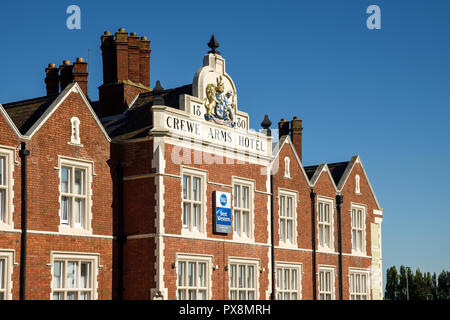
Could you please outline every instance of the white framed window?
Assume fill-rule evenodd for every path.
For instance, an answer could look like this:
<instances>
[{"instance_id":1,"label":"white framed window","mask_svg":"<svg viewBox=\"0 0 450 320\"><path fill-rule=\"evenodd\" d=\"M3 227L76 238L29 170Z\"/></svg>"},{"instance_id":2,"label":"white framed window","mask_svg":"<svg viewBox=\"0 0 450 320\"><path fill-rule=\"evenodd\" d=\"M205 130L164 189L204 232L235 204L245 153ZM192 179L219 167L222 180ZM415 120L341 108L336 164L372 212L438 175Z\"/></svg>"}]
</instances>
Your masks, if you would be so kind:
<instances>
[{"instance_id":1,"label":"white framed window","mask_svg":"<svg viewBox=\"0 0 450 320\"><path fill-rule=\"evenodd\" d=\"M333 267L319 267L318 277L319 287L319 300L334 300L335 294L335 272Z\"/></svg>"},{"instance_id":2,"label":"white framed window","mask_svg":"<svg viewBox=\"0 0 450 320\"><path fill-rule=\"evenodd\" d=\"M14 206L13 205L13 186L14 180L13 181L14 160L15 152L13 149L1 148L0 146L0 229L13 229L13 220L12 218Z\"/></svg>"},{"instance_id":3,"label":"white framed window","mask_svg":"<svg viewBox=\"0 0 450 320\"><path fill-rule=\"evenodd\" d=\"M208 256L198 256L186 255L177 255L177 260L176 264L177 272L177 300L208 300L211 296L211 281L212 257Z\"/></svg>"},{"instance_id":4,"label":"white framed window","mask_svg":"<svg viewBox=\"0 0 450 320\"><path fill-rule=\"evenodd\" d=\"M4 250L0 250L0 300L12 300L12 277L14 253L13 251Z\"/></svg>"},{"instance_id":5,"label":"white framed window","mask_svg":"<svg viewBox=\"0 0 450 320\"><path fill-rule=\"evenodd\" d=\"M366 211L365 206L353 204L351 206L351 221L352 243L352 253L357 254L365 254L366 250L365 239L365 221Z\"/></svg>"},{"instance_id":6,"label":"white framed window","mask_svg":"<svg viewBox=\"0 0 450 320\"><path fill-rule=\"evenodd\" d=\"M289 157L285 157L284 160L284 178L291 178L290 171L290 159Z\"/></svg>"},{"instance_id":7,"label":"white framed window","mask_svg":"<svg viewBox=\"0 0 450 320\"><path fill-rule=\"evenodd\" d=\"M350 300L369 300L369 273L367 270L349 269L349 282Z\"/></svg>"},{"instance_id":8,"label":"white framed window","mask_svg":"<svg viewBox=\"0 0 450 320\"><path fill-rule=\"evenodd\" d=\"M70 121L71 121L71 139L70 143L79 145L81 144L80 137L80 120L76 117L72 117Z\"/></svg>"},{"instance_id":9,"label":"white framed window","mask_svg":"<svg viewBox=\"0 0 450 320\"><path fill-rule=\"evenodd\" d=\"M280 245L295 245L297 242L297 227L296 229L297 221L297 199L298 197L296 192L280 189L279 190L279 233Z\"/></svg>"},{"instance_id":10,"label":"white framed window","mask_svg":"<svg viewBox=\"0 0 450 320\"><path fill-rule=\"evenodd\" d=\"M91 233L91 206L92 184L92 163L73 159L60 158L59 170L60 184L60 231L77 232L86 233Z\"/></svg>"},{"instance_id":11,"label":"white framed window","mask_svg":"<svg viewBox=\"0 0 450 320\"><path fill-rule=\"evenodd\" d=\"M360 194L360 177L361 176L357 175L355 177L355 192L356 194Z\"/></svg>"},{"instance_id":12,"label":"white framed window","mask_svg":"<svg viewBox=\"0 0 450 320\"><path fill-rule=\"evenodd\" d=\"M333 200L323 198L319 198L317 205L317 217L318 239L318 248L324 250L334 250L334 246L333 244L334 240L333 233L333 222L334 204Z\"/></svg>"},{"instance_id":13,"label":"white framed window","mask_svg":"<svg viewBox=\"0 0 450 320\"><path fill-rule=\"evenodd\" d=\"M202 233L203 235L206 231L205 223L206 223L205 205L206 191L206 183L207 177L205 172L186 168L182 168L182 229L183 233L196 234Z\"/></svg>"},{"instance_id":14,"label":"white framed window","mask_svg":"<svg viewBox=\"0 0 450 320\"><path fill-rule=\"evenodd\" d=\"M276 300L301 300L301 282L302 268L301 264L284 263L276 262Z\"/></svg>"},{"instance_id":15,"label":"white framed window","mask_svg":"<svg viewBox=\"0 0 450 320\"><path fill-rule=\"evenodd\" d=\"M233 178L233 237L238 238L253 239L253 211L254 189L254 182L237 178Z\"/></svg>"},{"instance_id":16,"label":"white framed window","mask_svg":"<svg viewBox=\"0 0 450 320\"><path fill-rule=\"evenodd\" d=\"M259 260L251 260L234 258L230 260L228 268L229 270L229 296L231 300L258 300L258 295L259 267Z\"/></svg>"},{"instance_id":17,"label":"white framed window","mask_svg":"<svg viewBox=\"0 0 450 320\"><path fill-rule=\"evenodd\" d=\"M51 271L52 275L51 288L51 300L97 300L97 277L99 265L99 256L97 255L74 253L51 253Z\"/></svg>"}]
</instances>

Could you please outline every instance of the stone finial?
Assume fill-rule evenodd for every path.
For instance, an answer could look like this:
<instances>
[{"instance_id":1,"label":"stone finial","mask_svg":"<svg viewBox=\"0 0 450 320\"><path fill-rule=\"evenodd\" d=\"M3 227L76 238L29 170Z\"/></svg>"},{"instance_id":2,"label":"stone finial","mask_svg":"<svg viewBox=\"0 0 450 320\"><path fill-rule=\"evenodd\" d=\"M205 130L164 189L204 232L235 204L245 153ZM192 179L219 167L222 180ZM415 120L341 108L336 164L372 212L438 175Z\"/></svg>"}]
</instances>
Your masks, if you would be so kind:
<instances>
[{"instance_id":1,"label":"stone finial","mask_svg":"<svg viewBox=\"0 0 450 320\"><path fill-rule=\"evenodd\" d=\"M219 46L220 45L217 41L214 35L213 33L212 36L208 44L208 47L212 49L207 53L220 54L220 52L216 50Z\"/></svg>"},{"instance_id":2,"label":"stone finial","mask_svg":"<svg viewBox=\"0 0 450 320\"><path fill-rule=\"evenodd\" d=\"M272 123L269 118L267 114L266 114L263 121L262 120L261 126L262 126L265 131L266 129L266 134L267 136L271 136L271 131L270 127Z\"/></svg>"},{"instance_id":3,"label":"stone finial","mask_svg":"<svg viewBox=\"0 0 450 320\"><path fill-rule=\"evenodd\" d=\"M164 99L162 96L162 92L163 94L164 90L159 80L157 80L154 88L153 89L153 93L155 97L153 100L153 105L164 105L165 103Z\"/></svg>"}]
</instances>

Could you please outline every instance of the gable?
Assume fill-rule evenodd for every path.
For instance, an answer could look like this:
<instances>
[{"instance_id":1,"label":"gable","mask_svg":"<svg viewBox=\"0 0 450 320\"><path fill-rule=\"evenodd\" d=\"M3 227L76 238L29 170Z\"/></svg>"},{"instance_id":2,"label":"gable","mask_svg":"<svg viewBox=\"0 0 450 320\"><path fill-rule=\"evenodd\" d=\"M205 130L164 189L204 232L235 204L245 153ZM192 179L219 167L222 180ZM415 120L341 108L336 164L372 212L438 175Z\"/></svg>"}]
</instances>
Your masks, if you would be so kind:
<instances>
[{"instance_id":1,"label":"gable","mask_svg":"<svg viewBox=\"0 0 450 320\"><path fill-rule=\"evenodd\" d=\"M365 189L370 192L379 210L381 208L372 187L369 179L359 156L353 156L348 165L338 185L338 189L340 192L344 190L344 188L349 189L349 192L355 192L355 177L357 173L360 177L360 184L362 189L365 184Z\"/></svg>"},{"instance_id":2,"label":"gable","mask_svg":"<svg viewBox=\"0 0 450 320\"><path fill-rule=\"evenodd\" d=\"M291 140L289 136L284 136L275 146L273 150L275 152L273 161L271 165L271 169L273 174L284 175L285 165L284 159L287 155L290 160L290 169L292 173L295 170L299 170L306 181L307 185L309 185L309 180L307 175L296 152Z\"/></svg>"},{"instance_id":3,"label":"gable","mask_svg":"<svg viewBox=\"0 0 450 320\"><path fill-rule=\"evenodd\" d=\"M6 140L8 135L13 135L20 138L24 138L23 137L15 125L13 121L9 116L2 105L0 103L0 138ZM0 140L1 144L2 140Z\"/></svg>"},{"instance_id":4,"label":"gable","mask_svg":"<svg viewBox=\"0 0 450 320\"><path fill-rule=\"evenodd\" d=\"M70 102L71 96L76 95L79 97L78 106L84 105L87 109L87 112L96 124L107 141L110 142L111 140L102 125L97 116L93 110L89 102L80 88L77 83L73 83L68 85L64 90L42 114L39 118L29 129L25 134L31 139L48 120L59 108L62 104L67 108L72 104ZM68 121L69 121L72 116L68 116ZM69 103L67 105L66 100L68 99Z\"/></svg>"}]
</instances>

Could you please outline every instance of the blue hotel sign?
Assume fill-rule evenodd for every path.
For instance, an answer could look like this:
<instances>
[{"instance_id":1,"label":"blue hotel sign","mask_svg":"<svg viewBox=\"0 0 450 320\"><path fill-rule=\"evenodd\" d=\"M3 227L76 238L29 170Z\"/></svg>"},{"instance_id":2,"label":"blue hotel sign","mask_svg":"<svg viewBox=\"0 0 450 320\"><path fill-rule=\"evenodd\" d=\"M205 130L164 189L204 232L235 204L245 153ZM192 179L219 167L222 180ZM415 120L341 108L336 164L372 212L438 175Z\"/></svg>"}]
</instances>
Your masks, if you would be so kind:
<instances>
[{"instance_id":1,"label":"blue hotel sign","mask_svg":"<svg viewBox=\"0 0 450 320\"><path fill-rule=\"evenodd\" d=\"M215 220L215 231L219 233L231 233L231 194L228 192L218 191L214 191L214 195L213 200L214 198Z\"/></svg>"}]
</instances>

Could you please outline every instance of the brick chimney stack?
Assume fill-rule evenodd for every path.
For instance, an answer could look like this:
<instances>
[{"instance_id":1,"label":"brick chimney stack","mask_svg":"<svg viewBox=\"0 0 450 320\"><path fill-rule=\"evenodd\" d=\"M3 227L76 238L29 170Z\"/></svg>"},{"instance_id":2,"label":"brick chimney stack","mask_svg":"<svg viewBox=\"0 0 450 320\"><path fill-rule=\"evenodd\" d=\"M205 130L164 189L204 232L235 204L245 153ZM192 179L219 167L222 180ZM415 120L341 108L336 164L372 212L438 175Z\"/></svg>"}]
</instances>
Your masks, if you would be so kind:
<instances>
[{"instance_id":1,"label":"brick chimney stack","mask_svg":"<svg viewBox=\"0 0 450 320\"><path fill-rule=\"evenodd\" d=\"M60 90L61 92L66 88L68 84L72 83L74 79L73 76L73 66L72 66L70 61L68 60L64 60L62 66L61 64L59 68L60 72Z\"/></svg>"},{"instance_id":2,"label":"brick chimney stack","mask_svg":"<svg viewBox=\"0 0 450 320\"><path fill-rule=\"evenodd\" d=\"M74 82L77 82L86 97L87 97L88 74L87 69L87 63L83 61L85 60L83 58L79 57L73 65L73 74Z\"/></svg>"},{"instance_id":3,"label":"brick chimney stack","mask_svg":"<svg viewBox=\"0 0 450 320\"><path fill-rule=\"evenodd\" d=\"M302 131L303 129L302 124L302 120L300 120L296 115L291 122L291 139L298 155L301 162L302 162Z\"/></svg>"},{"instance_id":4,"label":"brick chimney stack","mask_svg":"<svg viewBox=\"0 0 450 320\"><path fill-rule=\"evenodd\" d=\"M46 75L45 79L47 96L57 95L59 92L59 80L60 82L59 75L59 70L56 66L56 64L49 64L47 68L45 70Z\"/></svg>"},{"instance_id":5,"label":"brick chimney stack","mask_svg":"<svg viewBox=\"0 0 450 320\"><path fill-rule=\"evenodd\" d=\"M144 37L141 37L139 42L140 48L140 62L139 60L140 68L140 83L147 87L151 86L150 85L150 52L151 54L150 45L150 41L146 38L148 37L142 36Z\"/></svg>"},{"instance_id":6,"label":"brick chimney stack","mask_svg":"<svg viewBox=\"0 0 450 320\"><path fill-rule=\"evenodd\" d=\"M279 135L279 139L284 136L289 135L290 130L289 126L289 122L284 119L285 118L281 119L279 123L278 122Z\"/></svg>"},{"instance_id":7,"label":"brick chimney stack","mask_svg":"<svg viewBox=\"0 0 450 320\"><path fill-rule=\"evenodd\" d=\"M98 112L100 117L104 117L122 113L127 109L136 96L140 93L151 91L150 84L150 41L145 37L139 38L136 33L127 33L124 28L120 28L113 37L109 31L105 31L101 38L101 45L103 64L103 75L104 79L103 83L99 88L99 107Z\"/></svg>"}]
</instances>

